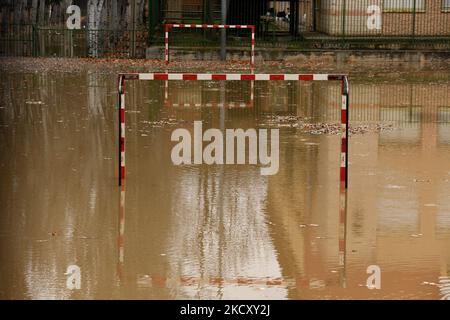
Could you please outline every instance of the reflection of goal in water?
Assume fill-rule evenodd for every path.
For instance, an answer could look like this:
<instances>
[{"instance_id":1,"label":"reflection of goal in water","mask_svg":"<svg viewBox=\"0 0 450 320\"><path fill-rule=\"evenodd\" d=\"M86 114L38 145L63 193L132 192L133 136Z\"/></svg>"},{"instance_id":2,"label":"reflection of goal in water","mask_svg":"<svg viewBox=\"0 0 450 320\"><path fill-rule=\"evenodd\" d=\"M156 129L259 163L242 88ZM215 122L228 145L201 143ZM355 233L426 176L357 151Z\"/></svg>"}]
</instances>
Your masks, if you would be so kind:
<instances>
[{"instance_id":1,"label":"reflection of goal in water","mask_svg":"<svg viewBox=\"0 0 450 320\"><path fill-rule=\"evenodd\" d=\"M166 107L183 108L198 108L202 107L219 108L233 109L234 108L252 108L254 105L254 81L250 81L250 87L249 100L248 102L228 101L224 101L226 97L222 97L223 101L209 101L205 103L201 101L197 101L193 102L191 96L193 96L191 89L187 92L189 95L188 97L184 96L174 98L169 95L169 81L165 81L164 92L164 104ZM221 87L219 90L224 90L226 89ZM196 98L194 94L194 99Z\"/></svg>"},{"instance_id":2,"label":"reflection of goal in water","mask_svg":"<svg viewBox=\"0 0 450 320\"><path fill-rule=\"evenodd\" d=\"M255 53L255 25L220 25L198 24L165 24L165 61L168 65L170 60L169 47L169 33L170 29L175 28L200 29L231 29L235 30L246 29L251 29L251 47L250 60L250 64L252 68L254 67Z\"/></svg>"}]
</instances>

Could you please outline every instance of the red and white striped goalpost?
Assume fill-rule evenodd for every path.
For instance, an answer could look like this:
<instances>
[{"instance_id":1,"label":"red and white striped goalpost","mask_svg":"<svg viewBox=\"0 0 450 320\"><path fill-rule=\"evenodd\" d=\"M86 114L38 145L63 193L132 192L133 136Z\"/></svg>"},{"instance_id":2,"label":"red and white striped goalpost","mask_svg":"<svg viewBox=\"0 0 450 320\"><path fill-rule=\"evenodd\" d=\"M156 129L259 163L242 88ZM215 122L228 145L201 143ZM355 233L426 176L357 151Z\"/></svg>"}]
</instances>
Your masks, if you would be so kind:
<instances>
[{"instance_id":1,"label":"red and white striped goalpost","mask_svg":"<svg viewBox=\"0 0 450 320\"><path fill-rule=\"evenodd\" d=\"M161 81L341 81L341 142L340 165L340 191L346 191L348 187L348 151L349 123L349 87L347 75L329 74L217 74L195 73L126 73L118 75L119 115L119 185L122 186L125 182L125 93L125 81L132 80ZM346 197L344 200L340 200L346 202Z\"/></svg>"},{"instance_id":2,"label":"red and white striped goalpost","mask_svg":"<svg viewBox=\"0 0 450 320\"><path fill-rule=\"evenodd\" d=\"M339 209L339 220L338 243L339 254L338 255L340 271L340 281L343 287L346 288L346 250L347 228L347 204L348 172L348 166L349 122L349 89L348 78L344 76L341 83L342 84L341 123L342 132L341 135L341 143L340 186Z\"/></svg>"},{"instance_id":3,"label":"red and white striped goalpost","mask_svg":"<svg viewBox=\"0 0 450 320\"><path fill-rule=\"evenodd\" d=\"M251 29L251 59L250 64L252 68L254 67L255 57L255 25L220 25L198 24L165 24L165 58L166 64L169 64L169 30L172 28L183 28L206 29Z\"/></svg>"}]
</instances>

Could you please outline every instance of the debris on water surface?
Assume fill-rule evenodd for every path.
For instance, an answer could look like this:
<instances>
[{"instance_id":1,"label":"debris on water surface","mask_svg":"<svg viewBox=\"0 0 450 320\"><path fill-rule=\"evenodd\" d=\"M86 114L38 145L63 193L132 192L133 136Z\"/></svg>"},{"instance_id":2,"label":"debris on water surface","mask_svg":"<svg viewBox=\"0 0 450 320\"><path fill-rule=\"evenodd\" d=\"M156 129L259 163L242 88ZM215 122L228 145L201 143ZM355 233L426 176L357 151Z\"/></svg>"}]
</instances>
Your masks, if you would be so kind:
<instances>
[{"instance_id":1,"label":"debris on water surface","mask_svg":"<svg viewBox=\"0 0 450 320\"><path fill-rule=\"evenodd\" d=\"M26 104L35 105L40 105L45 104L41 101L26 101Z\"/></svg>"},{"instance_id":2,"label":"debris on water surface","mask_svg":"<svg viewBox=\"0 0 450 320\"><path fill-rule=\"evenodd\" d=\"M424 234L420 233L418 234L412 234L411 237L417 238L422 236Z\"/></svg>"},{"instance_id":3,"label":"debris on water surface","mask_svg":"<svg viewBox=\"0 0 450 320\"><path fill-rule=\"evenodd\" d=\"M341 124L337 123L300 123L299 128L311 134L318 135L336 135L342 133L342 128ZM349 127L349 135L360 134L364 134L370 132L379 132L393 129L393 126L389 124L377 124L365 125L359 124L361 125L353 125Z\"/></svg>"},{"instance_id":4,"label":"debris on water surface","mask_svg":"<svg viewBox=\"0 0 450 320\"><path fill-rule=\"evenodd\" d=\"M305 142L304 145L315 146L319 145L319 143L307 142Z\"/></svg>"},{"instance_id":5,"label":"debris on water surface","mask_svg":"<svg viewBox=\"0 0 450 320\"><path fill-rule=\"evenodd\" d=\"M388 184L390 185L386 185L386 188L389 189L404 189L405 187L406 186L394 185Z\"/></svg>"},{"instance_id":6,"label":"debris on water surface","mask_svg":"<svg viewBox=\"0 0 450 320\"><path fill-rule=\"evenodd\" d=\"M306 118L302 118L298 116L288 115L267 115L259 125L280 128L297 128L307 133L315 135L336 135L342 133L342 125L339 123L327 123L323 122L315 123L305 122ZM392 124L375 123L377 124L365 124L353 125L349 127L349 135L358 134L362 134L370 132L380 132L394 129Z\"/></svg>"},{"instance_id":7,"label":"debris on water surface","mask_svg":"<svg viewBox=\"0 0 450 320\"><path fill-rule=\"evenodd\" d=\"M392 71L392 64L368 64L364 61L347 63L337 68L333 59L310 59L306 64L304 58L287 57L283 60L277 61L269 61L258 59L256 68L252 70L249 60L234 60L230 59L226 61L214 60L191 60L173 59L168 67L164 59L130 59L125 52L105 54L104 58L76 58L40 57L3 57L0 66L0 70L15 72L31 72L37 74L47 72L57 72L70 73L88 71L98 71L104 74L116 74L125 70L132 72L147 72L151 70L155 72L197 72L226 73L231 72L248 73L252 72L257 73L328 73L332 70L341 73L350 73L353 79L358 78L371 79L381 75L391 82L393 78L400 81L407 80L411 71L410 64L401 62L396 65L396 72L388 76L383 75ZM448 65L443 63L434 63L427 66L431 70L421 71L425 76L429 73L438 70L448 71Z\"/></svg>"},{"instance_id":8,"label":"debris on water surface","mask_svg":"<svg viewBox=\"0 0 450 320\"><path fill-rule=\"evenodd\" d=\"M423 285L437 286L437 284L433 282L423 281L422 284Z\"/></svg>"},{"instance_id":9,"label":"debris on water surface","mask_svg":"<svg viewBox=\"0 0 450 320\"><path fill-rule=\"evenodd\" d=\"M428 203L423 205L426 207L436 207L439 205L432 203Z\"/></svg>"},{"instance_id":10,"label":"debris on water surface","mask_svg":"<svg viewBox=\"0 0 450 320\"><path fill-rule=\"evenodd\" d=\"M309 288L312 289L317 289L324 288L326 285L324 280L316 279L311 279L309 283Z\"/></svg>"},{"instance_id":11,"label":"debris on water surface","mask_svg":"<svg viewBox=\"0 0 450 320\"><path fill-rule=\"evenodd\" d=\"M147 125L154 128L158 127L171 126L179 125L186 122L185 120L180 119L166 118L162 118L162 119L155 121L149 121L145 120L140 122Z\"/></svg>"},{"instance_id":12,"label":"debris on water surface","mask_svg":"<svg viewBox=\"0 0 450 320\"><path fill-rule=\"evenodd\" d=\"M289 115L285 116L279 115L267 115L264 119L261 125L273 127L298 127L299 125L300 117L298 116Z\"/></svg>"}]
</instances>

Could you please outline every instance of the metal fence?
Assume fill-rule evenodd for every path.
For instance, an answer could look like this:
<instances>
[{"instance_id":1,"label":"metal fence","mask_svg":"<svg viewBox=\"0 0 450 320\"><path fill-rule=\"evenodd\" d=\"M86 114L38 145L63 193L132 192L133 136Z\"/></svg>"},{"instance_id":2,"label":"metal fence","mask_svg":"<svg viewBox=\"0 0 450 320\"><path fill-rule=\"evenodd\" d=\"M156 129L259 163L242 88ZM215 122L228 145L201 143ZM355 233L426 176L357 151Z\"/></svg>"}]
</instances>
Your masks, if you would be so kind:
<instances>
[{"instance_id":1,"label":"metal fence","mask_svg":"<svg viewBox=\"0 0 450 320\"><path fill-rule=\"evenodd\" d=\"M228 0L226 24L251 24L256 26L257 34L257 46L262 47L349 48L388 48L392 49L418 47L430 49L450 49L450 0L300 0L278 1L256 0ZM223 23L220 17L220 0L204 1L159 0L155 10L150 25L150 38L153 45L163 44L163 23L199 23L204 24ZM187 33L172 45L206 46L210 43L195 33ZM236 37L231 36L228 43Z\"/></svg>"},{"instance_id":2,"label":"metal fence","mask_svg":"<svg viewBox=\"0 0 450 320\"><path fill-rule=\"evenodd\" d=\"M148 34L148 29L124 30L91 30L87 29L73 30L62 28L43 27L28 25L12 25L7 27L10 32L0 33L0 56L32 56L73 57L89 57L89 40L95 38L96 57L107 57L126 58L141 57L145 56L145 50L147 46Z\"/></svg>"},{"instance_id":3,"label":"metal fence","mask_svg":"<svg viewBox=\"0 0 450 320\"><path fill-rule=\"evenodd\" d=\"M32 25L6 24L7 25L2 24L0 30L0 55L17 56L29 56L34 55L34 28Z\"/></svg>"},{"instance_id":4,"label":"metal fence","mask_svg":"<svg viewBox=\"0 0 450 320\"><path fill-rule=\"evenodd\" d=\"M390 49L407 48L450 49L450 0L293 0L285 1L271 0L227 0L226 24L250 24L256 26L257 48L313 48L338 49L345 48L366 49L381 48ZM88 56L87 39L96 38L99 56L112 55L123 57L143 57L147 46L162 46L164 42L164 23L222 24L221 0L135 0L135 4L142 9L130 19L130 1L117 1L115 7L111 5L114 1L106 2L100 25L97 30L89 29L87 22L87 12L86 1L74 1L81 4L82 29L70 31L65 26L66 13L62 5L71 1L60 2L58 9L59 15L54 14L45 24L35 19L35 23L28 23L30 19L10 19L17 16L11 3L8 8L1 7L0 55L29 55ZM219 35L216 31L192 30L184 30L179 34L173 33L171 46L205 47L218 46ZM232 47L248 47L246 32L227 30L227 46ZM22 16L27 17L33 14L24 12Z\"/></svg>"},{"instance_id":5,"label":"metal fence","mask_svg":"<svg viewBox=\"0 0 450 320\"><path fill-rule=\"evenodd\" d=\"M101 57L113 55L119 57L143 57L147 46L150 26L148 22L151 17L157 17L159 11L149 11L149 4L160 1L138 0L113 0L109 1L89 0L1 0L0 5L0 55L17 56L52 56L81 57L92 56ZM68 27L74 16L80 21L79 25L73 29Z\"/></svg>"}]
</instances>

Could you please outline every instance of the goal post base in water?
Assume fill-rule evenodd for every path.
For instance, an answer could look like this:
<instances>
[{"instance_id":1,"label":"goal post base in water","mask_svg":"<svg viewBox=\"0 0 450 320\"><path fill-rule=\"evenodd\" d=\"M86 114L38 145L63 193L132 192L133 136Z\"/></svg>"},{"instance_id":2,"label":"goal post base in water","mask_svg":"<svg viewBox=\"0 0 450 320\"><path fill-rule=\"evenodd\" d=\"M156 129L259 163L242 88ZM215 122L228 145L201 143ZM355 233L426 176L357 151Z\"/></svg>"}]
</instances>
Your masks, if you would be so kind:
<instances>
[{"instance_id":1,"label":"goal post base in water","mask_svg":"<svg viewBox=\"0 0 450 320\"><path fill-rule=\"evenodd\" d=\"M255 57L255 25L225 25L203 24L165 24L165 61L168 65L170 60L169 53L169 33L170 29L175 28L200 29L247 29L251 29L251 52L250 65L252 69L254 67Z\"/></svg>"},{"instance_id":2,"label":"goal post base in water","mask_svg":"<svg viewBox=\"0 0 450 320\"><path fill-rule=\"evenodd\" d=\"M125 85L126 81L134 80L153 81L341 81L341 140L340 163L340 190L345 191L348 187L348 155L349 121L349 85L347 75L337 74L218 74L196 73L123 73L118 75L119 131L119 159L118 163L119 167L119 173L118 177L120 186L124 185L126 176L125 163Z\"/></svg>"}]
</instances>

